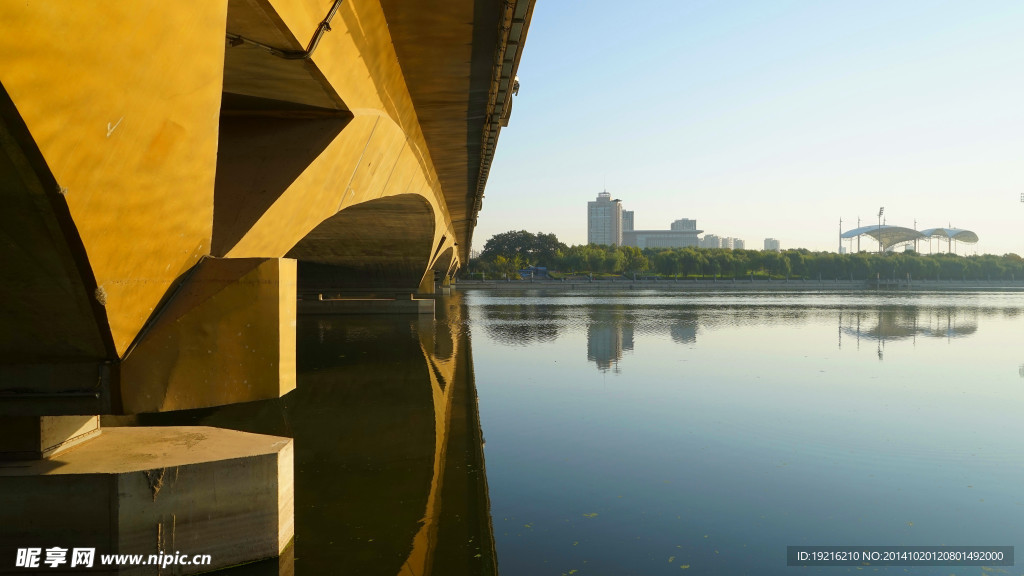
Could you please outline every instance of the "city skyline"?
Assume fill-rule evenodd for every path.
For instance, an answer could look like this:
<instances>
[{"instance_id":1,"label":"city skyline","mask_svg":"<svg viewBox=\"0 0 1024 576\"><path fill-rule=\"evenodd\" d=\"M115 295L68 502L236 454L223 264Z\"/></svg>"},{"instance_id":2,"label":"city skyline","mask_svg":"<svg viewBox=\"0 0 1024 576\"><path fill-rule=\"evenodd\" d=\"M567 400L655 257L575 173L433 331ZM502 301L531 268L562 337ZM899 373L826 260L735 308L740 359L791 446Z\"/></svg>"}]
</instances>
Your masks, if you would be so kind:
<instances>
[{"instance_id":1,"label":"city skyline","mask_svg":"<svg viewBox=\"0 0 1024 576\"><path fill-rule=\"evenodd\" d=\"M553 233L569 245L586 243L585 222L578 205L606 186L613 197L627 198L636 229L661 229L672 219L664 214L697 216L720 236L739 236L755 247L765 238L777 238L784 247L836 252L841 218L845 230L873 223L879 206L886 206L887 224L911 227L951 226L975 231L980 239L967 253L1024 253L1024 238L1017 232L1024 219L1024 166L1019 157L1024 148L1024 77L1009 71L1022 69L1024 4L998 1L979 7L950 2L835 4L742 2L727 6L710 3L641 2L627 18L610 18L614 5L599 0L591 5L540 4L520 68L521 88L511 123L503 133L474 240L479 247L493 234L521 228ZM585 55L574 48L594 34L612 39Z\"/></svg>"}]
</instances>

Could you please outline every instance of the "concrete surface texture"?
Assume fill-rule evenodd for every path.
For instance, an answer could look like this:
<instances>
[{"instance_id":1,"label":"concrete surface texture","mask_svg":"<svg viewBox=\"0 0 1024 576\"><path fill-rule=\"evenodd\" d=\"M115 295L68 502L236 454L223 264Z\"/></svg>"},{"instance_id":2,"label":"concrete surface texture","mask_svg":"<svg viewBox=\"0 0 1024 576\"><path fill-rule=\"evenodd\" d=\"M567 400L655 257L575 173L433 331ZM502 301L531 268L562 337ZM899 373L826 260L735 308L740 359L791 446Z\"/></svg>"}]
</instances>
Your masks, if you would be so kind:
<instances>
[{"instance_id":1,"label":"concrete surface texture","mask_svg":"<svg viewBox=\"0 0 1024 576\"><path fill-rule=\"evenodd\" d=\"M105 428L103 434L51 459L0 464L0 505L5 517L19 520L0 523L0 541L12 547L27 546L96 547L96 554L156 554L163 553L209 554L213 562L208 566L175 566L160 572L153 565L124 573L157 574L188 574L234 565L244 561L277 556L293 538L293 451L291 439L204 427Z\"/></svg>"},{"instance_id":2,"label":"concrete surface texture","mask_svg":"<svg viewBox=\"0 0 1024 576\"><path fill-rule=\"evenodd\" d=\"M14 240L0 247L0 261L12 272L0 280L0 372L20 381L18 392L65 395L50 411L63 414L88 414L171 408L158 399L141 405L123 403L118 391L146 385L136 378L174 379L204 370L197 356L178 364L151 352L164 310L186 294L202 259L298 259L295 276L281 263L279 285L326 284L347 292L432 292L435 272L447 279L466 259L499 129L512 109L510 87L533 9L533 0L507 2L354 0L248 0L164 2L153 0L112 0L100 12L86 6L30 0L0 4L0 16L8 31L0 39L0 188L8 207L0 221ZM262 311L222 297L193 308L188 320L193 326L256 320ZM196 408L218 394L196 393ZM291 323L281 308L276 324L287 329ZM98 395L72 400L72 396L98 387ZM122 371L120 362L136 355L133 369ZM309 58L281 58L311 48ZM237 395L220 395L220 402L245 400Z\"/></svg>"}]
</instances>

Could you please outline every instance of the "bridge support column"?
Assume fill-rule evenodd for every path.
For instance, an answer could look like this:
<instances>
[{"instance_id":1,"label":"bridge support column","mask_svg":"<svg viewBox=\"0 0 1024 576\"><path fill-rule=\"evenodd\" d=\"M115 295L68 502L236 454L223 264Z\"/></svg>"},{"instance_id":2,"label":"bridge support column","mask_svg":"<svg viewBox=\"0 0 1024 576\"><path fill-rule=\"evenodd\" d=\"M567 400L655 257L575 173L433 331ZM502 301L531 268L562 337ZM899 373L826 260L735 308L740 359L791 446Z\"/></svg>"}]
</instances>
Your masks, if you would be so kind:
<instances>
[{"instance_id":1,"label":"bridge support column","mask_svg":"<svg viewBox=\"0 0 1024 576\"><path fill-rule=\"evenodd\" d=\"M295 388L296 262L289 259L211 259L201 262L165 305L122 362L120 382L123 412L127 414L198 408L279 397Z\"/></svg>"},{"instance_id":2,"label":"bridge support column","mask_svg":"<svg viewBox=\"0 0 1024 576\"><path fill-rule=\"evenodd\" d=\"M435 288L434 275L432 270L428 270L421 280L417 289L417 294L435 294Z\"/></svg>"}]
</instances>

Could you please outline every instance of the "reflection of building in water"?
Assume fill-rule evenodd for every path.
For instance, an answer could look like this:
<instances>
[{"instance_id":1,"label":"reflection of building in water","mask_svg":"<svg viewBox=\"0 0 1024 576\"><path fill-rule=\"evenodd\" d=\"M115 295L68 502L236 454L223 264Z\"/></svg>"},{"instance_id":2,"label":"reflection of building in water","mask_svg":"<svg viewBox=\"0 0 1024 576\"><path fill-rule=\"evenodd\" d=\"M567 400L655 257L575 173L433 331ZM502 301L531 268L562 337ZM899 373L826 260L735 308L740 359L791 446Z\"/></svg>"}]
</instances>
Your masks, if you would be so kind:
<instances>
[{"instance_id":1,"label":"reflection of building in water","mask_svg":"<svg viewBox=\"0 0 1024 576\"><path fill-rule=\"evenodd\" d=\"M842 347L844 335L855 338L858 347L861 339L877 342L879 358L883 358L886 341L910 340L916 342L917 337L932 338L944 338L948 340L970 336L977 331L977 310L949 307L941 308L895 307L886 307L873 310L868 309L839 312L839 347Z\"/></svg>"},{"instance_id":2,"label":"reflection of building in water","mask_svg":"<svg viewBox=\"0 0 1024 576\"><path fill-rule=\"evenodd\" d=\"M685 344L692 343L696 343L697 339L697 332L698 324L696 315L692 315L677 319L670 327L670 336L674 342Z\"/></svg>"},{"instance_id":3,"label":"reflection of building in water","mask_svg":"<svg viewBox=\"0 0 1024 576\"><path fill-rule=\"evenodd\" d=\"M633 351L633 327L621 313L617 313L615 316L602 319L596 316L591 318L587 331L587 359L595 362L599 370L603 372L612 369L616 374L620 372L618 364L622 357L624 351Z\"/></svg>"}]
</instances>

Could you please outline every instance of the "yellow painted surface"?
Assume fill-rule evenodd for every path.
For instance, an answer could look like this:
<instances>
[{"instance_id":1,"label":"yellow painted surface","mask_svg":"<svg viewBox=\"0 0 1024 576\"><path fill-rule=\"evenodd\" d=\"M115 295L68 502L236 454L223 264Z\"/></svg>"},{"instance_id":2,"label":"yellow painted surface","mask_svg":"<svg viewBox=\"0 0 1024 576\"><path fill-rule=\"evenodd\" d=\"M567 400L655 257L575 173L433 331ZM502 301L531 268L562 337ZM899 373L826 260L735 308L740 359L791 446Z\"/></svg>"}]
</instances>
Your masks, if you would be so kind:
<instances>
[{"instance_id":1,"label":"yellow painted surface","mask_svg":"<svg viewBox=\"0 0 1024 576\"><path fill-rule=\"evenodd\" d=\"M108 0L101 4L46 0L1 1L0 76L60 186L66 189L66 199L104 298L117 351L122 354L177 276L195 264L209 249L219 104L221 91L226 3L201 0Z\"/></svg>"},{"instance_id":2,"label":"yellow painted surface","mask_svg":"<svg viewBox=\"0 0 1024 576\"><path fill-rule=\"evenodd\" d=\"M379 0L345 0L309 62L275 61L261 69L257 48L225 58L225 35L231 5L241 24L271 42L290 37L287 48L305 47L333 0L108 0L102 7L63 0L0 1L0 79L60 189L98 289L75 287L79 300L43 308L22 320L0 320L0 329L29 323L73 305L84 319L68 330L86 351L67 351L67 338L50 336L29 351L38 358L68 361L73 354L92 361L123 359L120 373L125 409L131 412L188 408L279 395L294 386L294 327L285 326L294 316L295 265L278 260L339 214L365 215L357 254L385 277L397 269L380 263L400 262L401 289L427 289L433 270L451 272L468 246L455 246L469 224L464 218L454 225L450 214L466 212L461 186L450 187L440 176L469 165L464 150L428 149L424 124L458 141L465 134L468 110L417 110L395 49L396 40ZM275 118L260 136L266 171L275 170L275 130L288 130L292 141L317 140L287 158L287 170L268 191L262 174L245 179L248 131L221 140L221 104L226 74L239 94L271 103L253 113ZM421 6L408 8L438 25L443 56L472 55L472 2L434 13ZM201 264L209 255L234 259L260 258L275 261L223 279L223 289L209 294L206 275L242 264ZM344 212L382 199L419 196L430 211L399 216L373 210ZM295 103L331 107L333 129L306 129L326 112L296 114L306 125L285 126ZM461 80L426 86L449 106L464 96L469 86ZM230 186L217 181L218 157L225 142L232 146ZM330 244L353 240L341 234L318 238L327 253L340 251ZM98 331L105 341L86 344L84 330ZM392 243L397 229L416 242ZM457 77L469 62L451 63ZM102 303L105 316L89 306L92 300ZM225 225L213 247L214 225ZM10 343L3 352L24 352Z\"/></svg>"},{"instance_id":3,"label":"yellow painted surface","mask_svg":"<svg viewBox=\"0 0 1024 576\"><path fill-rule=\"evenodd\" d=\"M276 256L284 254L318 225L346 207L385 196L409 193L422 195L435 210L434 245L443 235L448 237L446 248L456 241L447 207L392 42L379 2L368 0L343 2L312 61L354 115L353 120L290 186L241 240L223 253L230 257ZM286 26L304 43L331 6L331 1L311 0L270 2ZM424 271L430 262L423 262Z\"/></svg>"},{"instance_id":4,"label":"yellow painted surface","mask_svg":"<svg viewBox=\"0 0 1024 576\"><path fill-rule=\"evenodd\" d=\"M295 388L295 322L296 308L295 261L286 259L209 259L203 261L122 363L121 386L125 414L204 407L278 397Z\"/></svg>"}]
</instances>

